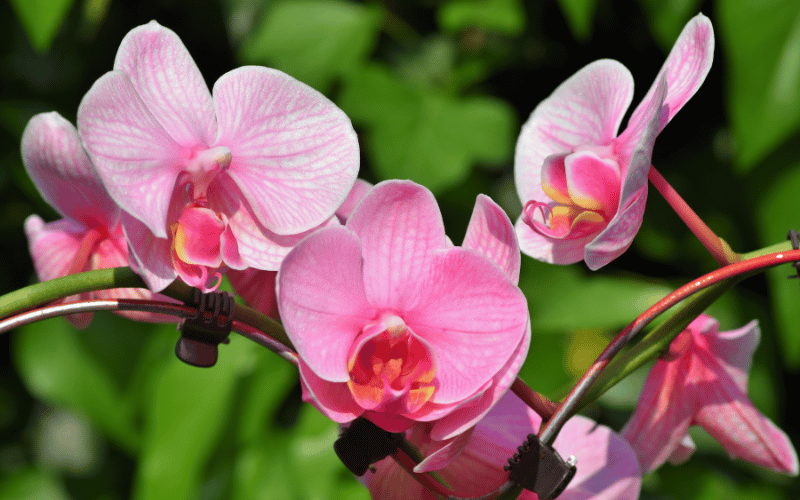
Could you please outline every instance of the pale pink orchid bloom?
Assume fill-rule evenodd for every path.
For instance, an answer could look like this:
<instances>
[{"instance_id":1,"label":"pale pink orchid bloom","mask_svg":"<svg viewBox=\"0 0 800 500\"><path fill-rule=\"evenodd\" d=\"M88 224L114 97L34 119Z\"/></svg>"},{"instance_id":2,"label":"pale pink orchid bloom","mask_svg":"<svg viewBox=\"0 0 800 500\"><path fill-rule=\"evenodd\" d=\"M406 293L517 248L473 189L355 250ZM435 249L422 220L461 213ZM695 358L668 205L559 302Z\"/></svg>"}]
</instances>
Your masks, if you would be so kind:
<instances>
[{"instance_id":1,"label":"pale pink orchid bloom","mask_svg":"<svg viewBox=\"0 0 800 500\"><path fill-rule=\"evenodd\" d=\"M432 440L449 440L474 425L509 388L524 361L530 339L530 325L526 299L517 286L520 257L512 225L506 214L487 196L479 196L462 248L450 245L435 198L429 190L412 182L392 180L379 183L361 199L343 227L324 228L307 237L286 256L278 275L278 300L280 315L287 333L297 351L304 398L335 422L346 423L362 415L389 432L404 431L416 422L430 422Z\"/></svg>"},{"instance_id":2,"label":"pale pink orchid bloom","mask_svg":"<svg viewBox=\"0 0 800 500\"><path fill-rule=\"evenodd\" d=\"M755 349L761 333L756 320L736 330L719 332L719 322L704 313L696 319L672 342L668 353L656 362L649 374L635 411L622 433L634 448L645 473L656 469L667 460L677 464L688 459L694 450L694 445L686 432L691 425L700 425L721 444L732 458L738 457L761 466L791 475L798 475L798 457L786 434L752 405L747 396L748 374Z\"/></svg>"},{"instance_id":3,"label":"pale pink orchid bloom","mask_svg":"<svg viewBox=\"0 0 800 500\"><path fill-rule=\"evenodd\" d=\"M708 18L699 13L684 28L649 91L631 116L627 128L619 135L618 128L633 96L633 79L626 67L614 60L599 60L588 65L567 80L537 106L522 129L516 150L515 165L515 187L525 208L516 225L522 252L543 262L569 264L584 260L591 270L599 269L620 255L629 247L641 224L646 202L648 176L656 136L697 90L705 79L713 60L714 42L713 29Z\"/></svg>"},{"instance_id":4,"label":"pale pink orchid bloom","mask_svg":"<svg viewBox=\"0 0 800 500\"><path fill-rule=\"evenodd\" d=\"M278 310L276 291L276 283L277 271L266 271L251 268L243 270L229 270L226 274L231 283L233 290L245 300L250 306L276 320L280 320ZM361 179L357 179L346 199L334 214L343 225L359 201L373 185Z\"/></svg>"},{"instance_id":5,"label":"pale pink orchid bloom","mask_svg":"<svg viewBox=\"0 0 800 500\"><path fill-rule=\"evenodd\" d=\"M359 169L358 140L347 116L321 93L277 70L252 66L234 69L218 79L210 93L196 65L177 34L153 21L130 31L119 46L113 70L101 77L85 96L78 110L78 128L87 150L111 198L124 210L121 221L133 255L131 264L154 291L162 289L178 276L190 285L211 291L221 272L230 269L277 270L282 259L295 244L319 226L339 224L333 214L346 198Z\"/></svg>"},{"instance_id":6,"label":"pale pink orchid bloom","mask_svg":"<svg viewBox=\"0 0 800 500\"><path fill-rule=\"evenodd\" d=\"M498 403L472 430L463 449L442 468L428 468L423 470L436 470L451 487L457 497L477 497L493 493L509 479L504 467L530 433L537 433L541 423L541 417L528 407L514 394L508 392ZM562 500L634 500L638 498L641 485L641 475L636 456L628 443L610 429L582 416L574 416L563 426L554 443L554 447L564 459L573 454L577 459L577 473L558 498ZM359 479L369 488L372 499L391 500L412 499L431 500L437 499L390 457L375 464L376 472L368 472ZM407 434L407 438L426 456L435 444L427 433L424 424L416 424ZM519 500L537 500L536 493L524 490Z\"/></svg>"},{"instance_id":7,"label":"pale pink orchid bloom","mask_svg":"<svg viewBox=\"0 0 800 500\"><path fill-rule=\"evenodd\" d=\"M43 281L91 270L128 266L128 247L119 222L119 210L104 189L90 160L82 146L76 128L56 112L37 114L27 124L22 137L22 158L27 172L45 200L64 217L46 224L38 215L31 215L26 219L24 228L38 278ZM136 299L153 299L157 297L146 289L122 288L83 293L60 301L65 303L93 299L131 298ZM138 312L125 312L119 314L140 321L170 321L172 317ZM79 313L65 317L78 328L85 328L91 321L93 313ZM159 295L157 300L171 300Z\"/></svg>"}]
</instances>

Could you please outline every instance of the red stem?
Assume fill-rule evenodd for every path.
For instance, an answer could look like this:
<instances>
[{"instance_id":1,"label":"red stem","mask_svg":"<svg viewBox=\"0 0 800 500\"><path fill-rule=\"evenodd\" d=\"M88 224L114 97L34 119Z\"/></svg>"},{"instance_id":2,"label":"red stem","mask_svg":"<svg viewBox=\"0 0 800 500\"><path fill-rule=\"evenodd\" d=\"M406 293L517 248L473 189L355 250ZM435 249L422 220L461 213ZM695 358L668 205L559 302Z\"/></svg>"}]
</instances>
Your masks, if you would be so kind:
<instances>
[{"instance_id":1,"label":"red stem","mask_svg":"<svg viewBox=\"0 0 800 500\"><path fill-rule=\"evenodd\" d=\"M724 266L738 261L738 255L731 250L702 220L689 206L677 192L655 168L651 165L648 175L649 180L673 209L720 265Z\"/></svg>"}]
</instances>

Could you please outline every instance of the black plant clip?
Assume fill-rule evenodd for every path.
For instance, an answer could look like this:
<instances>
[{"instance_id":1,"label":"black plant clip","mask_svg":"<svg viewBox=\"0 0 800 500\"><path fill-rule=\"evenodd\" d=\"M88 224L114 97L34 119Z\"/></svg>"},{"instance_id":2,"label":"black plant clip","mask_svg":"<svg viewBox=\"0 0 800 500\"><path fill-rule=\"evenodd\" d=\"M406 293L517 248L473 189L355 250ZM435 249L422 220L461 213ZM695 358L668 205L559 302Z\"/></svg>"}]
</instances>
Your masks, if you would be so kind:
<instances>
[{"instance_id":1,"label":"black plant clip","mask_svg":"<svg viewBox=\"0 0 800 500\"><path fill-rule=\"evenodd\" d=\"M572 456L566 461L551 447L540 442L536 434L529 434L526 441L520 446L505 468L509 473L509 480L528 490L535 492L540 500L552 500L559 496L568 485L576 473L576 458Z\"/></svg>"},{"instance_id":2,"label":"black plant clip","mask_svg":"<svg viewBox=\"0 0 800 500\"><path fill-rule=\"evenodd\" d=\"M184 318L178 325L178 331L182 334L176 345L175 352L178 358L188 364L198 367L211 367L216 363L218 355L218 344L223 343L229 343L228 337L232 329L235 302L232 296L226 292L219 292L203 293L195 287L192 300L186 302L187 306L197 308L198 312L196 316Z\"/></svg>"},{"instance_id":3,"label":"black plant clip","mask_svg":"<svg viewBox=\"0 0 800 500\"><path fill-rule=\"evenodd\" d=\"M787 237L791 242L792 246L794 250L800 250L800 237L799 232L791 228L788 233ZM795 262L791 264L796 270L796 275L791 275L787 277L789 279L800 278L800 261Z\"/></svg>"},{"instance_id":4,"label":"black plant clip","mask_svg":"<svg viewBox=\"0 0 800 500\"><path fill-rule=\"evenodd\" d=\"M372 464L381 460L394 453L400 446L404 438L404 433L392 433L384 430L365 418L359 417L352 422L348 427L344 428L340 436L334 443L334 449L337 455L347 468L356 476L363 476Z\"/></svg>"}]
</instances>

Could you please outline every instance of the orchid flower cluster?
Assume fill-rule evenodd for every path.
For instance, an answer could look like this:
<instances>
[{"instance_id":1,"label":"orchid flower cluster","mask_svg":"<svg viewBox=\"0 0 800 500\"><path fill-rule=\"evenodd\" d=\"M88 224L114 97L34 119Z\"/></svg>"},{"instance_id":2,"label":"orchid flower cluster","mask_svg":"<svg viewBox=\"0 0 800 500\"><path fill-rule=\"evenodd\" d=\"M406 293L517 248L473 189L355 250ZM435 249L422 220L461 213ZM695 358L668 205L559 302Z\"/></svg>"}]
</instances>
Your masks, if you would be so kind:
<instances>
[{"instance_id":1,"label":"orchid flower cluster","mask_svg":"<svg viewBox=\"0 0 800 500\"><path fill-rule=\"evenodd\" d=\"M375 498L486 497L508 482L507 462L529 433L538 434L550 418L511 390L531 344L531 311L518 285L522 254L553 264L584 262L595 271L626 252L643 221L649 179L663 179L650 164L656 137L703 83L713 61L714 35L710 21L701 14L687 24L643 101L635 108L623 132L617 131L634 94L630 71L614 60L595 61L577 72L535 108L520 134L515 157L515 185L525 210L514 224L499 205L483 194L477 198L464 241L457 247L447 236L436 199L428 189L408 180L388 180L373 186L359 179L359 143L348 116L322 94L278 70L246 66L223 74L210 90L178 35L155 22L133 29L122 41L112 70L95 82L78 107L77 128L53 111L33 117L21 140L24 165L41 194L64 218L48 223L32 214L24 226L37 274L42 281L91 270L130 266L148 287L95 291L61 299L73 303L95 298L170 299L159 293L175 280L212 293L225 275L236 293L255 309L281 322L296 358L304 400L344 427L360 417L391 433L400 433L420 457L410 465L392 455L379 460L361 479ZM643 475L669 462L687 460L695 448L687 431L693 424L704 427L731 455L779 472L797 475L798 457L787 436L751 404L747 396L748 370L761 333L756 322L722 333L714 317L698 315L667 347L650 372L631 420L618 432L578 415L565 422L552 446L562 455L577 457L577 473L559 498L636 499ZM167 316L144 312L123 313L138 321L167 321ZM722 241L710 241L718 258L736 261ZM90 312L67 316L78 328L90 323ZM422 480L437 477L439 490ZM537 498L534 492L524 491L519 498Z\"/></svg>"}]
</instances>

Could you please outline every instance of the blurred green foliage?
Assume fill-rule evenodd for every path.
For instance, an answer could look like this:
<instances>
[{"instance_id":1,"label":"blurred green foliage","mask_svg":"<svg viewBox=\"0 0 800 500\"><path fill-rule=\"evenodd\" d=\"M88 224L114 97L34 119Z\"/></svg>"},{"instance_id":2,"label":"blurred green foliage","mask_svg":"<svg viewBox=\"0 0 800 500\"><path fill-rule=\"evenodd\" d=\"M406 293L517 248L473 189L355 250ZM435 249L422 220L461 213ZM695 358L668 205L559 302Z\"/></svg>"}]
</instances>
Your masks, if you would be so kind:
<instances>
[{"instance_id":1,"label":"blurred green foliage","mask_svg":"<svg viewBox=\"0 0 800 500\"><path fill-rule=\"evenodd\" d=\"M116 47L129 29L154 19L179 33L209 83L241 63L276 67L325 93L352 118L362 143L362 177L373 182L389 178L410 178L427 186L437 194L451 239L461 241L477 192L491 195L515 220L521 208L513 187L514 145L519 128L539 101L585 64L601 57L616 58L630 68L637 83L635 101L644 94L685 22L700 10L711 18L717 32L716 61L704 86L658 138L653 162L704 219L739 252L782 241L790 227L800 228L797 206L800 179L800 9L796 0L760 2L682 0L670 3L651 0L418 0L414 1L278 0L162 0L146 4L127 0L16 0L0 4L2 94L0 98L0 223L5 270L0 275L0 294L34 281L21 225L31 212L52 220L57 216L36 194L18 158L21 130L34 113L56 109L73 122L79 101L95 79L112 67ZM5 347L0 386L0 499L349 499L369 496L341 465L332 450L337 427L301 401L296 371L268 351L239 337L221 348L219 364L208 371L183 365L174 358L175 326L142 325L108 314L98 314L88 330L76 331L61 319L28 326L0 339ZM631 249L613 264L592 274L580 265L555 268L524 258L520 285L530 301L533 338L529 356L521 375L533 388L560 398L614 333L666 292L714 268L714 262L653 190L643 225ZM753 401L800 444L800 425L789 404L800 364L798 282L785 279L791 269L782 268L748 281L714 305L712 312L728 330L757 317L764 331L749 385ZM800 483L727 458L717 444L699 434L696 457L680 467L667 466L645 478L643 499L794 499L800 495ZM635 404L644 372L639 372L587 411L593 417L619 430Z\"/></svg>"}]
</instances>

